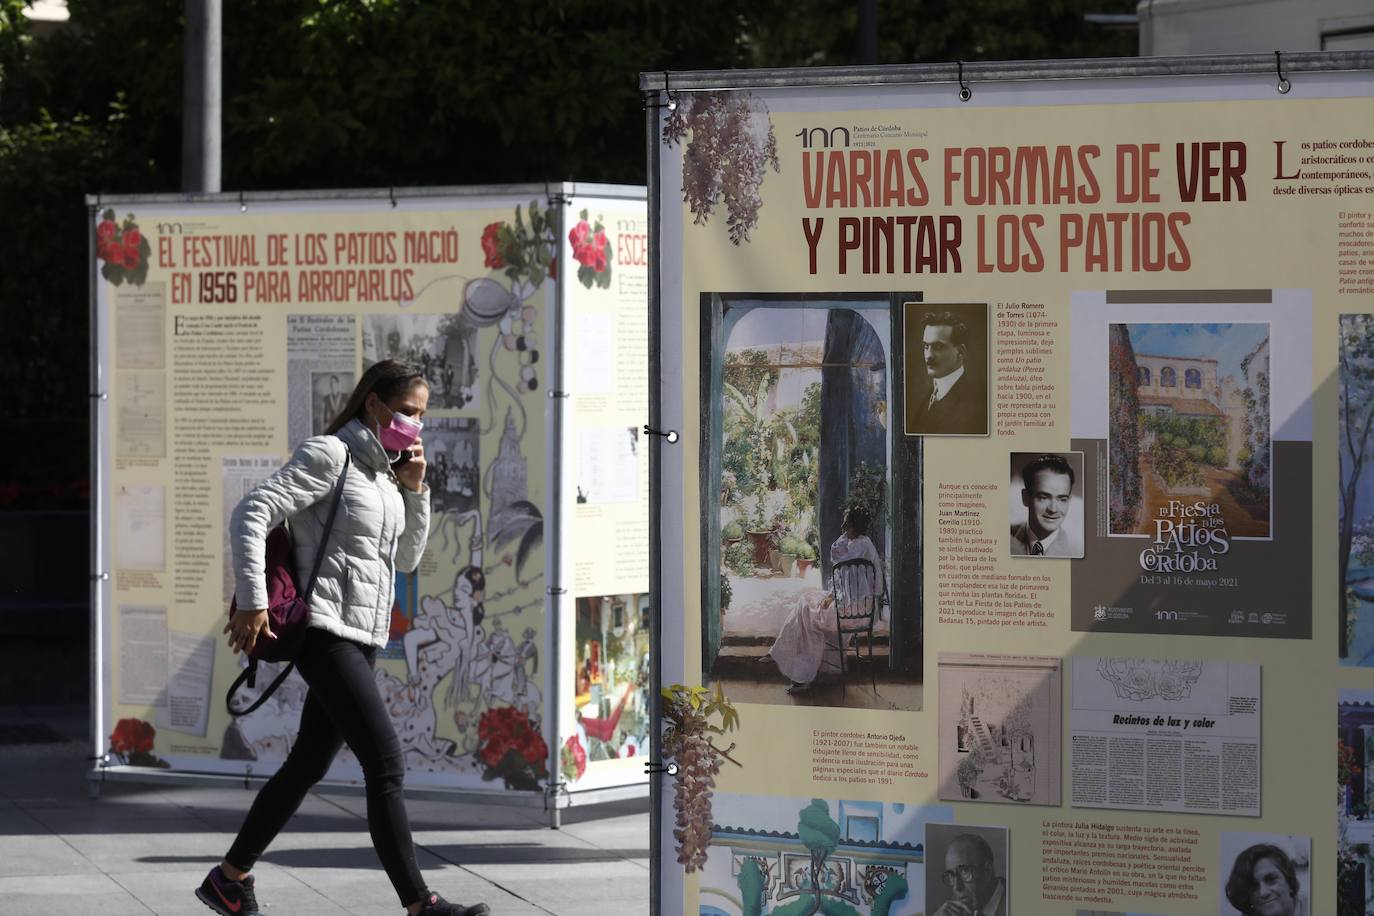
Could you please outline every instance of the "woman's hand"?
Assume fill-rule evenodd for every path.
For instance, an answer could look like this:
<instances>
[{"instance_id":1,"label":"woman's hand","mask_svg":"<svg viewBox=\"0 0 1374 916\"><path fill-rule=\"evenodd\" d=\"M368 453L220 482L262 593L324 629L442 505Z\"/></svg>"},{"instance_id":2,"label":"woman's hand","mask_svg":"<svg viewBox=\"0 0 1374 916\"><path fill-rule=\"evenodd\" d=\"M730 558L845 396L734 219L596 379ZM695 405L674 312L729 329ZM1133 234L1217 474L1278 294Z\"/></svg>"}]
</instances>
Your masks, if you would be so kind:
<instances>
[{"instance_id":1,"label":"woman's hand","mask_svg":"<svg viewBox=\"0 0 1374 916\"><path fill-rule=\"evenodd\" d=\"M411 458L395 471L396 476L400 484L410 490L418 492L422 488L426 466L421 438L417 438L410 447Z\"/></svg>"},{"instance_id":2,"label":"woman's hand","mask_svg":"<svg viewBox=\"0 0 1374 916\"><path fill-rule=\"evenodd\" d=\"M222 632L229 635L228 644L237 655L240 651L251 652L260 636L264 635L268 638L275 638L275 634L270 629L267 609L253 610L238 609L224 628Z\"/></svg>"}]
</instances>

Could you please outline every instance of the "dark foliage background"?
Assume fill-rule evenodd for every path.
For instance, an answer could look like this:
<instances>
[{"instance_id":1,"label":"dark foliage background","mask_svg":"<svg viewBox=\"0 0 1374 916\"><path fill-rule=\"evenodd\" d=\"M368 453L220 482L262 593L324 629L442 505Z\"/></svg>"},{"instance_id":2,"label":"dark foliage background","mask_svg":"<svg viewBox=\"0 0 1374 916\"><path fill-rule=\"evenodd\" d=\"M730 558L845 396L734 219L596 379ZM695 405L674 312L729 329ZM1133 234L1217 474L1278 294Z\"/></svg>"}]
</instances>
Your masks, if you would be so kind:
<instances>
[{"instance_id":1,"label":"dark foliage background","mask_svg":"<svg viewBox=\"0 0 1374 916\"><path fill-rule=\"evenodd\" d=\"M644 182L643 110L636 83L640 70L852 64L856 10L853 0L731 2L716 0L235 0L224 5L224 188L232 190L461 184L570 178L635 183ZM38 37L22 14L23 0L0 0L0 306L3 310L0 422L10 443L0 468L0 508L85 509L87 468L89 222L82 195L89 192L129 193L179 190L183 13L180 0L69 0L70 24ZM878 4L880 63L1134 55L1135 32L1106 31L1083 22L1084 12L1132 12L1135 0L887 0Z\"/></svg>"}]
</instances>

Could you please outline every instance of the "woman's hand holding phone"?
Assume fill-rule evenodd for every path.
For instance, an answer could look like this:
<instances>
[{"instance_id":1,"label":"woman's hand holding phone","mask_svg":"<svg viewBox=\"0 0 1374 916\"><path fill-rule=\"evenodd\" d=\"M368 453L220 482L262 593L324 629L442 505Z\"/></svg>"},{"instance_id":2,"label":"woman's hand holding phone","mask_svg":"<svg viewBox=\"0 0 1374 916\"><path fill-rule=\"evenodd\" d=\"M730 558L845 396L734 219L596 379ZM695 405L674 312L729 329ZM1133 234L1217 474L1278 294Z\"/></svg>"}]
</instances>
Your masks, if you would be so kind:
<instances>
[{"instance_id":1,"label":"woman's hand holding phone","mask_svg":"<svg viewBox=\"0 0 1374 916\"><path fill-rule=\"evenodd\" d=\"M394 467L394 472L400 484L407 489L418 492L422 488L426 467L426 462L421 438L416 438L408 451L410 456Z\"/></svg>"}]
</instances>

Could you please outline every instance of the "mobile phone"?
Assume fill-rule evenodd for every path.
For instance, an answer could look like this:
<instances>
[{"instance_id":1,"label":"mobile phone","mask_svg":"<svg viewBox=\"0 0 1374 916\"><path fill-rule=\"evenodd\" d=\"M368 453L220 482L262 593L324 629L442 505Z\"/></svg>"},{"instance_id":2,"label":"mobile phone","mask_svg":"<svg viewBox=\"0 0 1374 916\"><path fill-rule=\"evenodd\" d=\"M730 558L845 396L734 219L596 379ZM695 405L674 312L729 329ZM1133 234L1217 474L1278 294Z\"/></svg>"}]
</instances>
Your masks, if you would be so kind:
<instances>
[{"instance_id":1,"label":"mobile phone","mask_svg":"<svg viewBox=\"0 0 1374 916\"><path fill-rule=\"evenodd\" d=\"M394 469L398 468L410 461L413 456L413 452L410 450L402 450L397 459L391 462L391 467Z\"/></svg>"}]
</instances>

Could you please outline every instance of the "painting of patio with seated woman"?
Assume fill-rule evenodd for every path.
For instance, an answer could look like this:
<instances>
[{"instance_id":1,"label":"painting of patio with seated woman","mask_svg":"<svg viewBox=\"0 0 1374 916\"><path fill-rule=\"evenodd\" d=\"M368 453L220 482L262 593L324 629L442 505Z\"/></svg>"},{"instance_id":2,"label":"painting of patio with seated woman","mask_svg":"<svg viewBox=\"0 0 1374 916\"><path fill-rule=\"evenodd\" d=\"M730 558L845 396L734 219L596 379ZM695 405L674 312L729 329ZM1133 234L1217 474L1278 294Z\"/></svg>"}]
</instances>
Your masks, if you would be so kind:
<instances>
[{"instance_id":1,"label":"painting of patio with seated woman","mask_svg":"<svg viewBox=\"0 0 1374 916\"><path fill-rule=\"evenodd\" d=\"M703 332L711 337L703 365L704 425L711 430L703 445L703 591L703 677L724 680L731 696L741 702L913 709L920 707L920 444L892 431L893 401L900 389L894 325L902 296L709 298Z\"/></svg>"}]
</instances>

